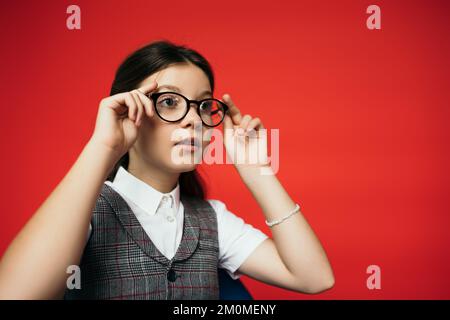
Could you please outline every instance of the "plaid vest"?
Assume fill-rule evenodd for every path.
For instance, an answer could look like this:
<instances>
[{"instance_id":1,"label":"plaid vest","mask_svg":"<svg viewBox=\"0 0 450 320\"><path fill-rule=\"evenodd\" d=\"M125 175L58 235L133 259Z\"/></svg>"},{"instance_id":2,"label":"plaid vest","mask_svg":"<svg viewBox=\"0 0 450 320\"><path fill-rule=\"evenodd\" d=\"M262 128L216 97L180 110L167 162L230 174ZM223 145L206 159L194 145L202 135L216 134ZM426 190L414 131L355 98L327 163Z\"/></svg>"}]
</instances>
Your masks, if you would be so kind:
<instances>
[{"instance_id":1,"label":"plaid vest","mask_svg":"<svg viewBox=\"0 0 450 320\"><path fill-rule=\"evenodd\" d=\"M218 257L219 251L216 213L207 201L180 195L184 210L184 223L182 239L175 255L170 261L162 255L150 239L125 200L110 186L104 184L95 206L91 222L92 232L83 254L80 265L81 275L81 289L66 289L64 299L207 299L219 299L218 276Z\"/></svg>"}]
</instances>

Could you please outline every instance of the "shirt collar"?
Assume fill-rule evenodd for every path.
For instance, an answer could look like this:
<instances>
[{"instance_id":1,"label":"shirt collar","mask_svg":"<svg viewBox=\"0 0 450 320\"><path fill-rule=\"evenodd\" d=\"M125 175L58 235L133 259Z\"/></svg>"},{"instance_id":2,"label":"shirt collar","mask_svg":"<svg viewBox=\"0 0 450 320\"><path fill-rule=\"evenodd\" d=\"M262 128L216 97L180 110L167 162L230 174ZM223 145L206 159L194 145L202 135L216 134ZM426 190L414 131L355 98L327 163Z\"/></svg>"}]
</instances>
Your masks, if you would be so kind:
<instances>
[{"instance_id":1,"label":"shirt collar","mask_svg":"<svg viewBox=\"0 0 450 320\"><path fill-rule=\"evenodd\" d=\"M178 182L176 186L170 193L162 193L130 173L124 168L120 166L116 174L112 183L114 187L143 210L152 215L154 215L156 212L163 196L165 195L173 197L175 209L177 213L180 202L180 187Z\"/></svg>"}]
</instances>

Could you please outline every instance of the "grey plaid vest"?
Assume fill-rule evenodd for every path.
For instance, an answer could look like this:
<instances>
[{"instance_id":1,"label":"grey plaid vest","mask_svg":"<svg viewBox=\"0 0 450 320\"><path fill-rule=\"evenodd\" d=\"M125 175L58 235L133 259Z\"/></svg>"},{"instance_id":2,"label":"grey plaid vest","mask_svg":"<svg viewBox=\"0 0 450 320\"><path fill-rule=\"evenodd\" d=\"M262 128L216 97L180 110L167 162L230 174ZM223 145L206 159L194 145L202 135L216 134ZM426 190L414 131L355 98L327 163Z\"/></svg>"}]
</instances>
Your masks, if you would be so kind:
<instances>
[{"instance_id":1,"label":"grey plaid vest","mask_svg":"<svg viewBox=\"0 0 450 320\"><path fill-rule=\"evenodd\" d=\"M181 195L181 200L184 207L184 223L182 239L175 256L170 260L163 256L152 242L124 199L110 186L104 184L95 206L91 222L92 226L92 234L86 246L80 263L81 277L81 289L66 289L64 299L219 299L218 276L218 257L219 251L216 213L207 201Z\"/></svg>"}]
</instances>

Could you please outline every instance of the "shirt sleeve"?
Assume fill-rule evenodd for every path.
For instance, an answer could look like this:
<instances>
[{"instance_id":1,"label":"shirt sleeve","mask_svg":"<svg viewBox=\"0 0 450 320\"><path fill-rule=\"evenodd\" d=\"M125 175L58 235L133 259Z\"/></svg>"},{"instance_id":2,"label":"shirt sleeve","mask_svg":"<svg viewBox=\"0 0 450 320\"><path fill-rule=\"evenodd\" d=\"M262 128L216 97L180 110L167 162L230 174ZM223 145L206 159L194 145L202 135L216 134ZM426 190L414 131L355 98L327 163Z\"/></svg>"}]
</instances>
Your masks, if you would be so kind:
<instances>
[{"instance_id":1,"label":"shirt sleeve","mask_svg":"<svg viewBox=\"0 0 450 320\"><path fill-rule=\"evenodd\" d=\"M229 211L224 203L218 200L209 199L208 201L216 212L218 228L219 254L219 268L225 269L230 276L235 280L241 277L241 273L237 270L248 257L268 236L258 229L247 223L241 218Z\"/></svg>"}]
</instances>

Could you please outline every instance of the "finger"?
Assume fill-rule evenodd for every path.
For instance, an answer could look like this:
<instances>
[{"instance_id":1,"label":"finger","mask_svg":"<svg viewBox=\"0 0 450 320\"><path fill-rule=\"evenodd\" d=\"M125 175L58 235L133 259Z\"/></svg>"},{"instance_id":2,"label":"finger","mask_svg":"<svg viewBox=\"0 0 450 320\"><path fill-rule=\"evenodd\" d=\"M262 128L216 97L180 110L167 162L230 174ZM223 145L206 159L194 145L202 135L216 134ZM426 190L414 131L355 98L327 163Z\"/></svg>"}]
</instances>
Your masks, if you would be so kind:
<instances>
[{"instance_id":1,"label":"finger","mask_svg":"<svg viewBox=\"0 0 450 320\"><path fill-rule=\"evenodd\" d=\"M140 99L137 98L136 94L130 91L131 96L133 99L135 103L136 107L135 112L133 114L135 119L135 123L137 126L139 118L139 113L140 113L139 109L143 107L140 107L139 105ZM138 101L139 99L139 103Z\"/></svg>"},{"instance_id":2,"label":"finger","mask_svg":"<svg viewBox=\"0 0 450 320\"><path fill-rule=\"evenodd\" d=\"M111 108L120 114L122 116L123 116L128 114L128 116L131 120L132 118L133 113L130 112L134 110L134 99L132 99L129 92L122 92L103 99L102 102L103 103Z\"/></svg>"},{"instance_id":3,"label":"finger","mask_svg":"<svg viewBox=\"0 0 450 320\"><path fill-rule=\"evenodd\" d=\"M139 91L145 95L146 95L153 90L158 86L158 83L154 80L150 83L142 86L137 89Z\"/></svg>"},{"instance_id":4,"label":"finger","mask_svg":"<svg viewBox=\"0 0 450 320\"><path fill-rule=\"evenodd\" d=\"M233 123L230 116L227 113L224 118L224 128L225 130L229 129L233 129Z\"/></svg>"},{"instance_id":5,"label":"finger","mask_svg":"<svg viewBox=\"0 0 450 320\"><path fill-rule=\"evenodd\" d=\"M239 127L243 129L244 130L246 130L247 127L252 118L250 115L244 115L241 120Z\"/></svg>"},{"instance_id":6,"label":"finger","mask_svg":"<svg viewBox=\"0 0 450 320\"><path fill-rule=\"evenodd\" d=\"M224 94L223 96L224 102L228 105L231 118L234 124L240 124L240 122L242 118L242 116L239 109L236 106L232 100L229 94Z\"/></svg>"},{"instance_id":7,"label":"finger","mask_svg":"<svg viewBox=\"0 0 450 320\"><path fill-rule=\"evenodd\" d=\"M248 132L254 129L258 130L262 127L262 123L260 119L256 117L256 118L251 119L248 124L245 130Z\"/></svg>"},{"instance_id":8,"label":"finger","mask_svg":"<svg viewBox=\"0 0 450 320\"><path fill-rule=\"evenodd\" d=\"M138 108L138 110L136 119L136 123L140 123L140 121L141 121L145 111L144 105L143 105L140 97L139 96L139 91L135 90L134 90L130 92L133 96L135 102L136 100L136 104Z\"/></svg>"},{"instance_id":9,"label":"finger","mask_svg":"<svg viewBox=\"0 0 450 320\"><path fill-rule=\"evenodd\" d=\"M137 90L132 90L131 93L135 101L137 106L136 123L138 125L140 125L143 114L145 112L144 107L139 97L138 92Z\"/></svg>"},{"instance_id":10,"label":"finger","mask_svg":"<svg viewBox=\"0 0 450 320\"><path fill-rule=\"evenodd\" d=\"M124 101L125 99L125 103L128 107L128 118L133 121L137 120L136 119L134 115L136 111L137 108L136 103L133 98L131 94L128 92L125 96Z\"/></svg>"},{"instance_id":11,"label":"finger","mask_svg":"<svg viewBox=\"0 0 450 320\"><path fill-rule=\"evenodd\" d=\"M152 105L152 101L145 95L141 92L142 91L137 90L139 97L145 108L145 112L149 118L150 117L153 115Z\"/></svg>"}]
</instances>

